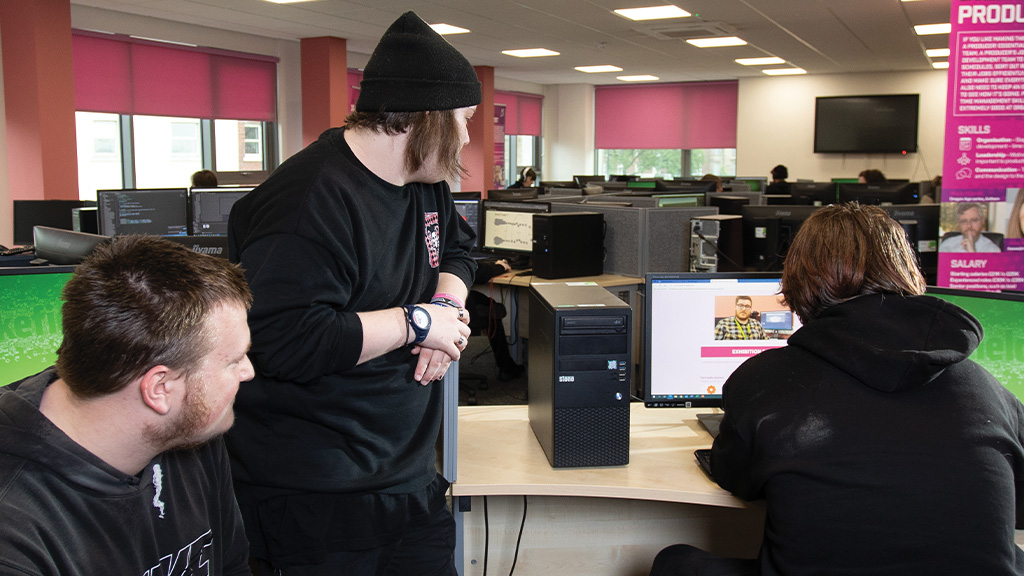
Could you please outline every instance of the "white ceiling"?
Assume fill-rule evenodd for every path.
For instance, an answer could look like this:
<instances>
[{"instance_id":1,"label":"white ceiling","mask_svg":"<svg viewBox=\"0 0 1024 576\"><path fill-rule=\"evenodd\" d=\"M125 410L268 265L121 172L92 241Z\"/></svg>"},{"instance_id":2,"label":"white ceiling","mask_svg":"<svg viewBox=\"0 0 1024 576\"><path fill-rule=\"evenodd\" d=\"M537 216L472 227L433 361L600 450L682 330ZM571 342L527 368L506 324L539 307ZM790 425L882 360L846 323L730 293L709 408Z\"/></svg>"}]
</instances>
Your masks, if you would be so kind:
<instances>
[{"instance_id":1,"label":"white ceiling","mask_svg":"<svg viewBox=\"0 0 1024 576\"><path fill-rule=\"evenodd\" d=\"M632 22L613 13L612 9L657 5L661 0L323 0L280 5L260 0L71 0L74 4L282 39L330 36L345 38L350 52L369 54L384 31L403 11L413 10L430 24L442 22L470 29L471 33L446 37L475 65L494 66L496 75L540 84L617 83L615 75L652 74L667 82L719 80L762 75L759 67L741 67L733 59L775 55L787 61L786 66L802 67L810 74L932 70L924 49L948 47L948 35L916 36L913 25L949 22L950 0L923 0L908 2L897 0L678 0L673 3L696 16L671 20ZM700 49L687 44L684 38L709 36L735 34L749 43L741 47ZM561 56L522 59L500 54L503 49L544 47L559 52ZM619 73L587 74L573 70L578 65L612 64L624 69Z\"/></svg>"}]
</instances>

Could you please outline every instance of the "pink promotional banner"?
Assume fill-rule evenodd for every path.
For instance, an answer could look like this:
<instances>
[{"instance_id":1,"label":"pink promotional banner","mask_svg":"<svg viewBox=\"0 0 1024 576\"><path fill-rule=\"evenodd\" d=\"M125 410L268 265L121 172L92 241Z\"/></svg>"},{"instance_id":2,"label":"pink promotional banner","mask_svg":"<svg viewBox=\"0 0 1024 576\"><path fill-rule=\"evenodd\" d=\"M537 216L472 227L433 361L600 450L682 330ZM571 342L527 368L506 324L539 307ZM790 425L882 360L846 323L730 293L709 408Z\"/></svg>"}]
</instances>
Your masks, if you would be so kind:
<instances>
[{"instance_id":1,"label":"pink promotional banner","mask_svg":"<svg viewBox=\"0 0 1024 576\"><path fill-rule=\"evenodd\" d=\"M492 189L500 189L505 188L506 184L505 163L505 136L506 114L506 105L494 104L494 161Z\"/></svg>"},{"instance_id":2,"label":"pink promotional banner","mask_svg":"<svg viewBox=\"0 0 1024 576\"><path fill-rule=\"evenodd\" d=\"M1024 217L1024 195L1018 192L1024 181L1024 0L952 0L946 127L941 201L938 284L954 288L994 291L1024 289L1024 239L1021 234Z\"/></svg>"}]
</instances>

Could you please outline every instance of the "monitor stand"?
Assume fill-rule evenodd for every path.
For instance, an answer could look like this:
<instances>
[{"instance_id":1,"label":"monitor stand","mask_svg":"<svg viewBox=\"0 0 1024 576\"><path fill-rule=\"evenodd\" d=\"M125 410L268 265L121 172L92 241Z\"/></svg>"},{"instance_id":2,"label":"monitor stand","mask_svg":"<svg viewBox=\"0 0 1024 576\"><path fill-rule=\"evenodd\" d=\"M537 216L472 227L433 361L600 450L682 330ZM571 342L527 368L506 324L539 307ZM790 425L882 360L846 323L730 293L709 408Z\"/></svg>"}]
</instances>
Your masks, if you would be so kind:
<instances>
[{"instance_id":1,"label":"monitor stand","mask_svg":"<svg viewBox=\"0 0 1024 576\"><path fill-rule=\"evenodd\" d=\"M719 432L720 424L725 414L721 412L717 412L715 413L699 413L696 415L699 423L708 431L712 438L716 438Z\"/></svg>"}]
</instances>

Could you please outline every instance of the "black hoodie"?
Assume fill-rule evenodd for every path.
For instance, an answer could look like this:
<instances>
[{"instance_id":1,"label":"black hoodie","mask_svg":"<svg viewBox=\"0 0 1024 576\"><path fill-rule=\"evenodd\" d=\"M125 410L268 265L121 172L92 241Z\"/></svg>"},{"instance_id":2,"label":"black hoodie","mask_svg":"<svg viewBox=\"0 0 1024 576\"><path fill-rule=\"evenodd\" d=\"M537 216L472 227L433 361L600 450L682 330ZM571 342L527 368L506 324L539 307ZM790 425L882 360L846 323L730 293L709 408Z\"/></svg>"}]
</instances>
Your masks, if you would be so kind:
<instances>
[{"instance_id":1,"label":"black hoodie","mask_svg":"<svg viewBox=\"0 0 1024 576\"><path fill-rule=\"evenodd\" d=\"M215 441L195 451L163 453L149 463L138 477L121 473L73 441L46 418L38 409L44 389L57 378L53 368L25 380L0 389L0 575L94 576L103 574L156 576L177 574L248 575L248 549L232 489L227 455L222 441Z\"/></svg>"},{"instance_id":2,"label":"black hoodie","mask_svg":"<svg viewBox=\"0 0 1024 576\"><path fill-rule=\"evenodd\" d=\"M760 558L761 574L898 575L1024 574L1024 554L1014 543L1014 528L1024 520L1024 406L979 365L967 359L983 337L979 322L962 309L936 298L869 294L830 308L796 332L785 347L765 352L744 363L723 387L725 416L713 450L713 475L720 485L745 499L766 499L767 516Z\"/></svg>"}]
</instances>

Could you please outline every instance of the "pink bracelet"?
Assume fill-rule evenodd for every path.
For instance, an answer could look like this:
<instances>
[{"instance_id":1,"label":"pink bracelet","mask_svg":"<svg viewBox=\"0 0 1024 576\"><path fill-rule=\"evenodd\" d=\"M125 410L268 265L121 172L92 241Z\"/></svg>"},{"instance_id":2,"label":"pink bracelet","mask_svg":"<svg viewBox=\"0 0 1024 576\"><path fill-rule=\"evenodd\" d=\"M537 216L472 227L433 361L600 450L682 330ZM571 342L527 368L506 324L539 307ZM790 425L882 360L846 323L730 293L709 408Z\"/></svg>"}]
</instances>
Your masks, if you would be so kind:
<instances>
[{"instance_id":1,"label":"pink bracelet","mask_svg":"<svg viewBox=\"0 0 1024 576\"><path fill-rule=\"evenodd\" d=\"M461 308L465 308L464 303L460 299L453 295L448 293L436 293L431 300L431 303L441 303L445 304L450 303L456 305L453 307Z\"/></svg>"}]
</instances>

